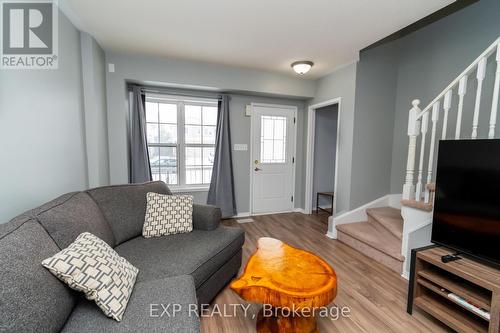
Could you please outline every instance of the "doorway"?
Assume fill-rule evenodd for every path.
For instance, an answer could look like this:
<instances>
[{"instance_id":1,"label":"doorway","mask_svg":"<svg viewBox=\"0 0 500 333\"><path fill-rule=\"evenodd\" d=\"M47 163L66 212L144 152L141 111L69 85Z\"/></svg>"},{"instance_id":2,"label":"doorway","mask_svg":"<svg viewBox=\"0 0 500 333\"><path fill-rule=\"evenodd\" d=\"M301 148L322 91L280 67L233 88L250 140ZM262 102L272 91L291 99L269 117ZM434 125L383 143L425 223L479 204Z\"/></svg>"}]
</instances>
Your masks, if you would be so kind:
<instances>
[{"instance_id":1,"label":"doorway","mask_svg":"<svg viewBox=\"0 0 500 333\"><path fill-rule=\"evenodd\" d=\"M295 177L295 148L297 107L261 104L252 104L251 157L251 214L262 214L286 212L293 211L294 203Z\"/></svg>"},{"instance_id":2,"label":"doorway","mask_svg":"<svg viewBox=\"0 0 500 333\"><path fill-rule=\"evenodd\" d=\"M310 106L308 112L308 125L307 148L305 199L305 212L308 214L315 212L317 205L322 208L332 211L331 215L335 214L337 195L337 176L338 164L340 111L341 103L340 98L336 98L328 101Z\"/></svg>"},{"instance_id":3,"label":"doorway","mask_svg":"<svg viewBox=\"0 0 500 333\"><path fill-rule=\"evenodd\" d=\"M314 137L315 147L314 145L313 178L313 187L312 206L316 213L327 212L333 216L333 200L335 196L334 190L335 186L335 173L337 128L338 108L338 104L331 105L316 109L315 133Z\"/></svg>"}]
</instances>

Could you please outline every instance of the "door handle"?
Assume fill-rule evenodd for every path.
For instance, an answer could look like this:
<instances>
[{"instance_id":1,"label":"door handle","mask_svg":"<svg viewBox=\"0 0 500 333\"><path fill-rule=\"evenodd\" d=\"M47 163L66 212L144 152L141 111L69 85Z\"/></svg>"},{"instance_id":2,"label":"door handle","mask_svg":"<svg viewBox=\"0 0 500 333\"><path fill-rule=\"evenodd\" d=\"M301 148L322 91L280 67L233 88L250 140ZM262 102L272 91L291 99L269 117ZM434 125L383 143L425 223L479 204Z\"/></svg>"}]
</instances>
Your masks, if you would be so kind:
<instances>
[{"instance_id":1,"label":"door handle","mask_svg":"<svg viewBox=\"0 0 500 333\"><path fill-rule=\"evenodd\" d=\"M260 171L263 170L257 167L253 170L256 171Z\"/></svg>"}]
</instances>

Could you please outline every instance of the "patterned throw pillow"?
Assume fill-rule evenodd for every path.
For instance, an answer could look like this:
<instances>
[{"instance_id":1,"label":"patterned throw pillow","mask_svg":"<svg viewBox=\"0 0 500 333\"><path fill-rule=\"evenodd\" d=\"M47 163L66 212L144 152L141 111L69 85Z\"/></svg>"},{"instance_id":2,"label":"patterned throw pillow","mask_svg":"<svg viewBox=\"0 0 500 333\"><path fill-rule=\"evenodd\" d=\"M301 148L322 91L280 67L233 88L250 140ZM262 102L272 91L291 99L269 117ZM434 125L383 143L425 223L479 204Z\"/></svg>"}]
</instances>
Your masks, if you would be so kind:
<instances>
[{"instance_id":1,"label":"patterned throw pillow","mask_svg":"<svg viewBox=\"0 0 500 333\"><path fill-rule=\"evenodd\" d=\"M90 233L86 232L79 235L75 241L66 248L53 256L43 261L42 265L72 289L83 292L88 300L94 300L106 315L118 321L122 319L136 280L138 269L116 253L107 243Z\"/></svg>"},{"instance_id":2,"label":"patterned throw pillow","mask_svg":"<svg viewBox=\"0 0 500 333\"><path fill-rule=\"evenodd\" d=\"M193 205L193 197L189 195L166 195L149 192L147 195L147 205L144 225L143 226L143 236L147 238L158 236L191 232L193 229L192 215Z\"/></svg>"}]
</instances>

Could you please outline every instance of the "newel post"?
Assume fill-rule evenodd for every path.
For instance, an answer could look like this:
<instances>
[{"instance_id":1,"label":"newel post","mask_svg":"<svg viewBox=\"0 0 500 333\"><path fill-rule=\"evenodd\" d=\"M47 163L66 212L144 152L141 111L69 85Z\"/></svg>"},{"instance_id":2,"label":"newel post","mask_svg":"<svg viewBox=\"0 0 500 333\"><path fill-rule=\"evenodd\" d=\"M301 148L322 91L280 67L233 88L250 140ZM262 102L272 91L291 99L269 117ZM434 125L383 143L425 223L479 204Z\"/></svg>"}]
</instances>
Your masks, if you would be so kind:
<instances>
[{"instance_id":1,"label":"newel post","mask_svg":"<svg viewBox=\"0 0 500 333\"><path fill-rule=\"evenodd\" d=\"M418 116L421 111L419 107L420 101L417 99L412 101L413 108L409 110L408 131L409 141L407 163L406 172L405 183L403 187L403 191L402 198L405 200L410 200L415 198L415 189L414 180L415 164L416 150L417 138L419 134L420 128L420 121L418 120Z\"/></svg>"}]
</instances>

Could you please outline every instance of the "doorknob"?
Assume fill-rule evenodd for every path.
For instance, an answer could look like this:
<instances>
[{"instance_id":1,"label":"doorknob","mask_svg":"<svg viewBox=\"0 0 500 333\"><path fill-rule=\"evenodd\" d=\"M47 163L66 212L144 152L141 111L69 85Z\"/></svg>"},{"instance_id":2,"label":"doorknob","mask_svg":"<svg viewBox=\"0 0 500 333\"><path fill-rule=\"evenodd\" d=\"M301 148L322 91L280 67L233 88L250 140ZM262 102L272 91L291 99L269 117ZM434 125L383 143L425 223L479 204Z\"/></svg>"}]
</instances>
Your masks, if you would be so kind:
<instances>
[{"instance_id":1,"label":"doorknob","mask_svg":"<svg viewBox=\"0 0 500 333\"><path fill-rule=\"evenodd\" d=\"M256 171L260 171L263 170L257 167L253 170Z\"/></svg>"}]
</instances>

